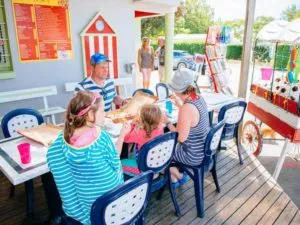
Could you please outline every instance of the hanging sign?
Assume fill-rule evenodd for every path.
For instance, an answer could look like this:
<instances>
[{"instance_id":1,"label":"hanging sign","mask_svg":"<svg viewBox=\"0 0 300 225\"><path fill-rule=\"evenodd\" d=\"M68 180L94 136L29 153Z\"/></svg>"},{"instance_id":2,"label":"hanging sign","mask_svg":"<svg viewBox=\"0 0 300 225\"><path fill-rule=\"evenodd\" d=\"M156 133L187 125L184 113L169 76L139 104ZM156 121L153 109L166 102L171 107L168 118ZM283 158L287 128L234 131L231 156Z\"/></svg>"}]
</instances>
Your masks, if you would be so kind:
<instances>
[{"instance_id":1,"label":"hanging sign","mask_svg":"<svg viewBox=\"0 0 300 225\"><path fill-rule=\"evenodd\" d=\"M20 61L23 62L53 60L72 59L72 47L70 30L69 15L68 0L12 0L16 32Z\"/></svg>"}]
</instances>

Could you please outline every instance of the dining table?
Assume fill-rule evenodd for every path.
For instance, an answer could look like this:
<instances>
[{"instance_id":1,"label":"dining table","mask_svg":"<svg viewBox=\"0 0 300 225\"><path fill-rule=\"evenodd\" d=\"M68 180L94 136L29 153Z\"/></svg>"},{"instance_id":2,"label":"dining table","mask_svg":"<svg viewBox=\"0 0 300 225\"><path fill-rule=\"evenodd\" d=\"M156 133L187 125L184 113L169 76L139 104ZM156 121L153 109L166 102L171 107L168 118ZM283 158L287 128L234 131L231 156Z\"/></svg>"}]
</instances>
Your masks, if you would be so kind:
<instances>
[{"instance_id":1,"label":"dining table","mask_svg":"<svg viewBox=\"0 0 300 225\"><path fill-rule=\"evenodd\" d=\"M26 137L20 136L21 137L9 138L0 140L0 169L3 173L13 185L17 185L25 183L26 191L27 215L32 217L34 214L34 200L33 179L49 172L49 170L46 157L48 148L34 141L27 139ZM201 94L207 104L211 122L213 117L213 112L224 106L244 99L219 93L205 92ZM26 142L30 142L31 162L27 164L22 164L20 158L19 153L17 149L17 145ZM109 133L113 141L116 142L123 124L115 124L110 121L106 120L103 129ZM167 114L171 122L176 123L178 115L178 109L174 106L172 112ZM164 111L166 110L165 105L166 105L164 100L156 103Z\"/></svg>"}]
</instances>

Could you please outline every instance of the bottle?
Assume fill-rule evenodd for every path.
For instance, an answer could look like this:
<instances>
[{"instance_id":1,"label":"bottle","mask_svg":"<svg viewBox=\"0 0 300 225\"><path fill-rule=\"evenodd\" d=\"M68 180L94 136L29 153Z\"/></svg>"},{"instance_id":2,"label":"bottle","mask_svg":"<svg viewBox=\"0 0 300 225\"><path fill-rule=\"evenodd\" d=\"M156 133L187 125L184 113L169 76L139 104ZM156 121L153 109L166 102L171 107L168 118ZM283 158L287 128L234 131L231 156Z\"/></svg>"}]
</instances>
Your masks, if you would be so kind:
<instances>
[{"instance_id":1,"label":"bottle","mask_svg":"<svg viewBox=\"0 0 300 225\"><path fill-rule=\"evenodd\" d=\"M172 114L173 106L171 101L169 100L167 100L166 103L166 108L168 115L171 115Z\"/></svg>"}]
</instances>

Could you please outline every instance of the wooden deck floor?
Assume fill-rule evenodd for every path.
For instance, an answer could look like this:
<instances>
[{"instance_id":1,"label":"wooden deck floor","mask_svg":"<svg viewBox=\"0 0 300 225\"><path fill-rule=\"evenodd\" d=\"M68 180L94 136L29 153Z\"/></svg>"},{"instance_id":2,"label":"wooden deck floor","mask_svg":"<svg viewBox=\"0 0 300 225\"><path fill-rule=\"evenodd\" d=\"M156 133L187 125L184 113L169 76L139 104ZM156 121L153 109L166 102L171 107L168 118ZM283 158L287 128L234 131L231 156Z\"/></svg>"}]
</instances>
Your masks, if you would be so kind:
<instances>
[{"instance_id":1,"label":"wooden deck floor","mask_svg":"<svg viewBox=\"0 0 300 225\"><path fill-rule=\"evenodd\" d=\"M300 212L293 202L289 198L255 157L249 155L245 152L243 153L244 161L244 165L240 166L235 150L224 151L219 155L218 168L219 181L221 188L221 193L217 193L212 179L211 175L207 174L205 181L205 200L206 216L203 218L198 218L196 213L193 184L191 180L176 191L178 201L181 209L182 218L175 217L174 208L170 198L169 193L165 191L161 200L156 200L156 194L153 195L146 213L146 220L147 224L156 224L160 225L173 224L179 225L188 224L226 224L230 225L237 224L280 224L285 225L289 224L300 225ZM0 176L1 191L0 194L0 225L17 225L21 223L25 216L25 204L24 187L20 184L16 190L16 195L12 199L8 199L9 187L9 183L3 175ZM36 207L36 211L38 215L46 215L48 212L41 183L37 180L35 185Z\"/></svg>"},{"instance_id":2,"label":"wooden deck floor","mask_svg":"<svg viewBox=\"0 0 300 225\"><path fill-rule=\"evenodd\" d=\"M221 188L221 193L217 193L211 175L207 174L205 181L205 190L204 190L206 214L205 218L198 218L196 212L193 183L190 181L176 191L178 201L181 208L182 218L177 218L174 214L175 211L168 192L165 192L161 201L156 200L155 196L152 197L147 213L147 224L155 224L159 225L172 224L180 225L187 224L226 224L230 225L239 224L259 224L263 225L270 224L280 224L284 225L291 224L300 224L300 212L293 202L289 198L255 157L249 155L245 152L243 153L244 161L244 165L240 165L235 149L224 151L219 155L218 166L218 175Z\"/></svg>"}]
</instances>

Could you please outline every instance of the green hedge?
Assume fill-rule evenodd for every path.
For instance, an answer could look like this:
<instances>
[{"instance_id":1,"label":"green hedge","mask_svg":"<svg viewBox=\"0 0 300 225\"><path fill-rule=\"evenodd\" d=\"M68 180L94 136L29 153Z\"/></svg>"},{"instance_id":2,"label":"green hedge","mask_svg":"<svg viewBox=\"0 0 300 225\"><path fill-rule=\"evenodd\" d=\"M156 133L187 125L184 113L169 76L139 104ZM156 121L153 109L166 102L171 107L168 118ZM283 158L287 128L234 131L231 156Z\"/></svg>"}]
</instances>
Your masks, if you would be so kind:
<instances>
[{"instance_id":1,"label":"green hedge","mask_svg":"<svg viewBox=\"0 0 300 225\"><path fill-rule=\"evenodd\" d=\"M183 50L187 51L192 55L196 53L204 54L204 50L205 44L200 42L175 42L174 45L174 49L177 50ZM280 70L285 69L287 65L289 59L290 51L290 46L286 45L279 45L277 49L276 58L276 63L275 67ZM256 59L261 62L270 62L271 60L271 47L269 46L260 45L255 47L254 54L255 59ZM228 45L227 48L226 58L228 59L239 60L242 58L242 45ZM155 51L158 47L157 43L152 42L154 43L151 44Z\"/></svg>"},{"instance_id":2,"label":"green hedge","mask_svg":"<svg viewBox=\"0 0 300 225\"><path fill-rule=\"evenodd\" d=\"M183 50L187 51L191 54L194 55L196 53L204 54L204 50L205 44L203 43L195 43L177 42L179 43L174 43L174 49L179 50Z\"/></svg>"},{"instance_id":3,"label":"green hedge","mask_svg":"<svg viewBox=\"0 0 300 225\"><path fill-rule=\"evenodd\" d=\"M254 55L255 59L259 61L260 62L270 62L271 60L271 50L270 46L260 45L259 46L255 46L254 51Z\"/></svg>"},{"instance_id":4,"label":"green hedge","mask_svg":"<svg viewBox=\"0 0 300 225\"><path fill-rule=\"evenodd\" d=\"M290 55L290 46L286 45L279 45L277 48L276 58L275 67L278 70L285 70L287 66Z\"/></svg>"},{"instance_id":5,"label":"green hedge","mask_svg":"<svg viewBox=\"0 0 300 225\"><path fill-rule=\"evenodd\" d=\"M242 45L228 45L227 48L226 58L228 59L232 59L236 60L241 59L242 55Z\"/></svg>"},{"instance_id":6,"label":"green hedge","mask_svg":"<svg viewBox=\"0 0 300 225\"><path fill-rule=\"evenodd\" d=\"M188 52L193 55L196 53L204 54L204 48L205 44L200 42L175 42L174 45L174 50L183 50ZM155 51L158 47L158 45L156 44L151 44Z\"/></svg>"},{"instance_id":7,"label":"green hedge","mask_svg":"<svg viewBox=\"0 0 300 225\"><path fill-rule=\"evenodd\" d=\"M275 68L278 70L286 69L287 64L290 56L290 46L286 45L279 45L277 49L276 56ZM271 60L271 47L262 45L260 46L256 46L254 50L254 58L261 62L270 62ZM242 55L242 45L228 45L227 50L226 58L229 59L241 59Z\"/></svg>"}]
</instances>

